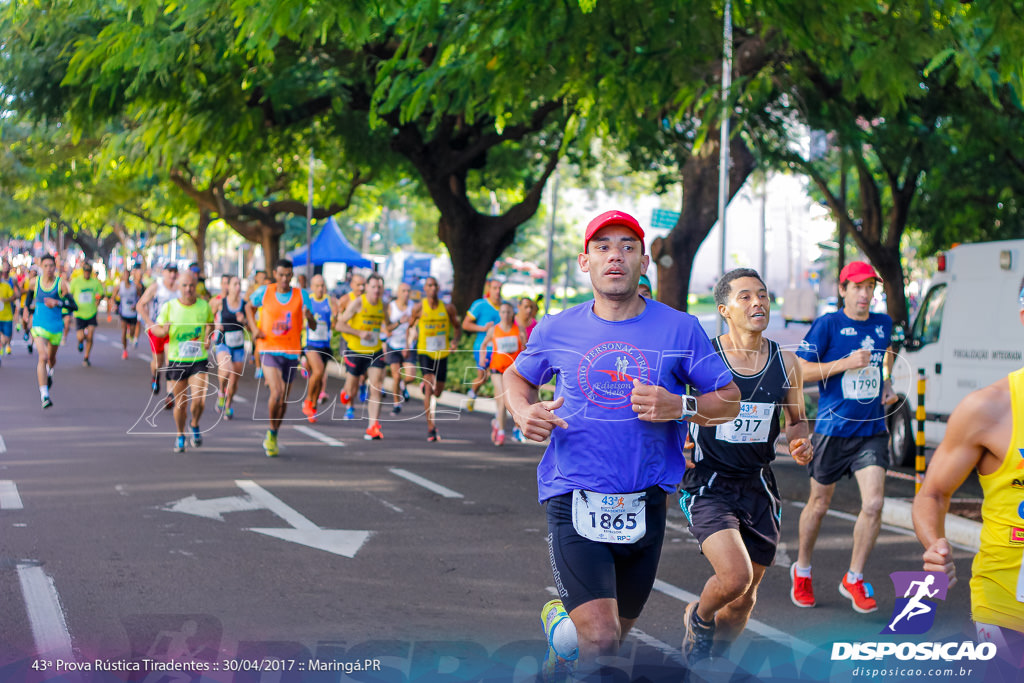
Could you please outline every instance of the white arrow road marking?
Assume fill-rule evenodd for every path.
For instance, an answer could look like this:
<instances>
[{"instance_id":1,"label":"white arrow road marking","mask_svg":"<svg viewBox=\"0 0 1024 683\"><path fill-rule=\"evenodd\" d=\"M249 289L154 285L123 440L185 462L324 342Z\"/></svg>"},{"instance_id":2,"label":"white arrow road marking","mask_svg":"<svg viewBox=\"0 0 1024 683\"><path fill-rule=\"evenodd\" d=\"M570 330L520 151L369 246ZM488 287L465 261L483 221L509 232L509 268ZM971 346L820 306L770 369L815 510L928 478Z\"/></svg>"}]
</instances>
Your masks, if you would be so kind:
<instances>
[{"instance_id":1,"label":"white arrow road marking","mask_svg":"<svg viewBox=\"0 0 1024 683\"><path fill-rule=\"evenodd\" d=\"M249 480L236 480L236 484L248 493L250 497L291 525L293 529L249 528L249 530L336 554L352 558L371 535L370 531L322 529L261 487Z\"/></svg>"},{"instance_id":2,"label":"white arrow road marking","mask_svg":"<svg viewBox=\"0 0 1024 683\"><path fill-rule=\"evenodd\" d=\"M333 446L344 446L345 444L314 429L303 425L296 425L295 429L326 444Z\"/></svg>"},{"instance_id":3,"label":"white arrow road marking","mask_svg":"<svg viewBox=\"0 0 1024 683\"><path fill-rule=\"evenodd\" d=\"M345 530L323 529L251 480L235 480L236 485L244 490L247 495L201 500L194 495L169 504L161 509L168 511L185 513L223 521L223 513L252 510L265 509L280 517L293 528L251 528L247 530L351 558L357 553L373 532L361 530Z\"/></svg>"},{"instance_id":4,"label":"white arrow road marking","mask_svg":"<svg viewBox=\"0 0 1024 683\"><path fill-rule=\"evenodd\" d=\"M389 468L390 472L411 482L417 484L446 498L464 498L462 494L403 469L399 468Z\"/></svg>"},{"instance_id":5,"label":"white arrow road marking","mask_svg":"<svg viewBox=\"0 0 1024 683\"><path fill-rule=\"evenodd\" d=\"M239 496L202 500L193 495L171 503L161 509L174 512L180 512L224 522L223 513L262 509L267 507L248 496Z\"/></svg>"},{"instance_id":6,"label":"white arrow road marking","mask_svg":"<svg viewBox=\"0 0 1024 683\"><path fill-rule=\"evenodd\" d=\"M6 450L6 445L1 435L0 437L0 454L5 453L7 449Z\"/></svg>"},{"instance_id":7,"label":"white arrow road marking","mask_svg":"<svg viewBox=\"0 0 1024 683\"><path fill-rule=\"evenodd\" d=\"M16 486L15 482L8 480L0 480L0 509L7 509L12 510L19 509L23 509L23 504Z\"/></svg>"}]
</instances>

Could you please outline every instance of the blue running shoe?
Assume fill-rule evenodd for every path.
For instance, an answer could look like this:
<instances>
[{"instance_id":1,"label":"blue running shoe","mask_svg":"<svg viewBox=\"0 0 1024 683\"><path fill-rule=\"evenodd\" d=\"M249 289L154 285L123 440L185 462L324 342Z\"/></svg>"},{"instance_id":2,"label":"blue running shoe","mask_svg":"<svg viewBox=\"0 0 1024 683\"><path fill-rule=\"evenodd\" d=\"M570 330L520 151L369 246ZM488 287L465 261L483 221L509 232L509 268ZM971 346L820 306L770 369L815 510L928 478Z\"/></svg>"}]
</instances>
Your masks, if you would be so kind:
<instances>
[{"instance_id":1,"label":"blue running shoe","mask_svg":"<svg viewBox=\"0 0 1024 683\"><path fill-rule=\"evenodd\" d=\"M351 406L349 406L346 411L344 417L345 420L351 420L355 419L354 412L354 408Z\"/></svg>"},{"instance_id":2,"label":"blue running shoe","mask_svg":"<svg viewBox=\"0 0 1024 683\"><path fill-rule=\"evenodd\" d=\"M262 367L257 367L255 371L255 379L259 380L263 378L263 372Z\"/></svg>"},{"instance_id":3,"label":"blue running shoe","mask_svg":"<svg viewBox=\"0 0 1024 683\"><path fill-rule=\"evenodd\" d=\"M359 402L367 402L368 392L367 386L364 384L359 387Z\"/></svg>"},{"instance_id":4,"label":"blue running shoe","mask_svg":"<svg viewBox=\"0 0 1024 683\"><path fill-rule=\"evenodd\" d=\"M203 441L201 432L198 426L191 426L190 442L193 447L200 447Z\"/></svg>"},{"instance_id":5,"label":"blue running shoe","mask_svg":"<svg viewBox=\"0 0 1024 683\"><path fill-rule=\"evenodd\" d=\"M233 407L229 407L225 413L225 417L230 420L231 419L233 419L234 412Z\"/></svg>"},{"instance_id":6,"label":"blue running shoe","mask_svg":"<svg viewBox=\"0 0 1024 683\"><path fill-rule=\"evenodd\" d=\"M178 436L175 443L174 452L180 453L185 451L185 436Z\"/></svg>"}]
</instances>

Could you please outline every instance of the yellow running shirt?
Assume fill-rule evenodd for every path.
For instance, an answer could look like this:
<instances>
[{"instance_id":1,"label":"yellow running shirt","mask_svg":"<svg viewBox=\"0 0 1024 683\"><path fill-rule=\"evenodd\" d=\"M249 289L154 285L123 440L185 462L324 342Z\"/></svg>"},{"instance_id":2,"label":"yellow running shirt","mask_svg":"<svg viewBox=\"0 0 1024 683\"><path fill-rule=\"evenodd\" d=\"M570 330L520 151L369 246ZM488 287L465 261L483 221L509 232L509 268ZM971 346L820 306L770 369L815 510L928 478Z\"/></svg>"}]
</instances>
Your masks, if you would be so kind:
<instances>
[{"instance_id":1,"label":"yellow running shirt","mask_svg":"<svg viewBox=\"0 0 1024 683\"><path fill-rule=\"evenodd\" d=\"M1014 418L1010 445L998 470L988 475L978 475L983 491L982 515L983 519L979 553L974 557L971 582L972 620L1024 632L1024 570L1021 565L1024 554L1024 420L1018 418L1024 408L1024 368L1009 375L1012 414Z\"/></svg>"},{"instance_id":2,"label":"yellow running shirt","mask_svg":"<svg viewBox=\"0 0 1024 683\"><path fill-rule=\"evenodd\" d=\"M449 346L451 331L451 327L447 309L444 303L439 300L436 308L431 308L427 298L423 298L421 312L417 325L418 330L417 347L417 352L434 360L444 359L450 355Z\"/></svg>"},{"instance_id":3,"label":"yellow running shirt","mask_svg":"<svg viewBox=\"0 0 1024 683\"><path fill-rule=\"evenodd\" d=\"M370 331L375 333L372 343L366 343L360 336L349 334L343 334L348 350L359 354L372 354L382 349L382 345L380 332L384 319L384 308L382 299L375 304L369 304L366 295L362 295L360 309L349 322L349 326L362 332Z\"/></svg>"}]
</instances>

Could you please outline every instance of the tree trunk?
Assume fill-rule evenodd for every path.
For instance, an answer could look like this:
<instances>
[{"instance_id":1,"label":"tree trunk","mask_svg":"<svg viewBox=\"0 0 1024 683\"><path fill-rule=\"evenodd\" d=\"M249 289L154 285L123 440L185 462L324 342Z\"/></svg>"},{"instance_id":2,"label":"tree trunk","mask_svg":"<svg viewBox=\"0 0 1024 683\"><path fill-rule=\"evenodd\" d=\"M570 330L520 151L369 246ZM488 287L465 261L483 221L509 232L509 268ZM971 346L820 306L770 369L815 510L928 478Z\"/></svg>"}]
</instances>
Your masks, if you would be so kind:
<instances>
[{"instance_id":1,"label":"tree trunk","mask_svg":"<svg viewBox=\"0 0 1024 683\"><path fill-rule=\"evenodd\" d=\"M716 135L714 144L709 140L698 155L690 155L681 168L683 187L683 204L677 224L667 236L654 241L651 252L658 269L658 300L680 310L686 311L691 278L691 272L697 251L718 220L718 200L719 144ZM729 201L733 198L755 167L755 159L741 138L737 136L730 140Z\"/></svg>"}]
</instances>

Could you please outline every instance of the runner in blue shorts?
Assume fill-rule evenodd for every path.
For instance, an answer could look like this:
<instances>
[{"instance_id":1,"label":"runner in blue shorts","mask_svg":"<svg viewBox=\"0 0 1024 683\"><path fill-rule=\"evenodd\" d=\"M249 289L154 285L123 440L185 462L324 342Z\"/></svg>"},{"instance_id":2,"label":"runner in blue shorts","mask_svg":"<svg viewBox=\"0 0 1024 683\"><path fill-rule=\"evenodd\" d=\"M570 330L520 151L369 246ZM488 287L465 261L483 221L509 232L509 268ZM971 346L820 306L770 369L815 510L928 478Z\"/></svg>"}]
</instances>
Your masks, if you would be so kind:
<instances>
[{"instance_id":1,"label":"runner in blue shorts","mask_svg":"<svg viewBox=\"0 0 1024 683\"><path fill-rule=\"evenodd\" d=\"M641 613L655 580L666 520L666 493L674 490L685 470L683 447L687 420L701 424L731 420L738 413L740 394L725 363L717 355L696 318L638 295L638 281L650 262L644 251L643 230L632 215L610 210L589 223L578 265L590 277L595 299L543 319L534 330L526 348L504 374L509 410L527 438L538 441L551 439L538 467L539 500L547 506L549 552L558 599L546 603L541 613L549 648L543 671L546 677L576 659L577 675L584 676L597 666L597 657L617 654L620 644ZM554 401L538 401L538 388L557 376ZM687 385L701 393L698 398L687 394Z\"/></svg>"},{"instance_id":2,"label":"runner in blue shorts","mask_svg":"<svg viewBox=\"0 0 1024 683\"><path fill-rule=\"evenodd\" d=\"M781 530L781 500L770 464L775 458L775 447L780 434L780 412L785 414L789 452L800 465L809 462L812 454L808 440L809 427L804 412L801 367L796 355L762 336L769 323L770 300L767 288L756 271L744 268L726 273L713 290L718 310L728 324L728 333L711 341L716 351L728 365L742 396L739 415L731 422L711 427L690 424L690 435L695 445L693 455L694 466L684 476L680 502L693 534L716 573L706 583L698 600L686 606L682 654L691 663L711 656L715 641L726 647L741 633L754 607L757 590L767 568L773 564Z\"/></svg>"}]
</instances>

